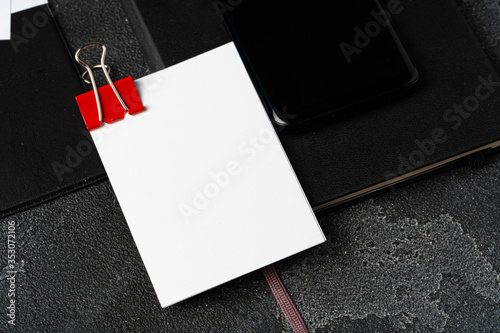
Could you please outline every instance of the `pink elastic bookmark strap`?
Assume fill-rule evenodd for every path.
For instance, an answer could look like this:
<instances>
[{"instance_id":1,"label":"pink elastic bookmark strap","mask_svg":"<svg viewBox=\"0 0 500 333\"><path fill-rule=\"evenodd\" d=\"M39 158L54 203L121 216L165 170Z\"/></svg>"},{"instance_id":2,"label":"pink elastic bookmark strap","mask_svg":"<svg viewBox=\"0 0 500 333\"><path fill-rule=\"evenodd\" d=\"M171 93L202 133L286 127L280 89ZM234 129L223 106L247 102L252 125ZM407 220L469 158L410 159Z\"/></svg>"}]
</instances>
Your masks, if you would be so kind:
<instances>
[{"instance_id":1,"label":"pink elastic bookmark strap","mask_svg":"<svg viewBox=\"0 0 500 333\"><path fill-rule=\"evenodd\" d=\"M266 280L270 287L272 292L278 303L282 311L289 323L295 333L306 333L308 332L304 322L300 314L297 310L283 284L278 274L273 265L269 265L261 269Z\"/></svg>"}]
</instances>

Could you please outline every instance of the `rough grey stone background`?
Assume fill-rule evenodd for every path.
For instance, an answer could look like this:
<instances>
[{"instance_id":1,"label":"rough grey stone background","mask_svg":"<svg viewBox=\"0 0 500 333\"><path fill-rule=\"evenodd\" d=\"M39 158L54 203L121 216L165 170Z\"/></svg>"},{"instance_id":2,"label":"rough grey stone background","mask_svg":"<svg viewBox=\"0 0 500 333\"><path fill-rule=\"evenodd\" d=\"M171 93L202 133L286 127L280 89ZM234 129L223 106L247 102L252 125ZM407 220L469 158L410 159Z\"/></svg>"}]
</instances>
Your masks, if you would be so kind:
<instances>
[{"instance_id":1,"label":"rough grey stone background","mask_svg":"<svg viewBox=\"0 0 500 333\"><path fill-rule=\"evenodd\" d=\"M283 280L311 332L500 332L500 156L494 156L486 167L478 169L459 168L339 210L320 215L319 220L328 239L326 243L276 264ZM5 314L7 284L5 269L0 272L0 331L43 332L291 332L260 272L255 272L167 309L160 308L109 182L103 182L0 221L4 236L8 220L17 222L18 259L16 328L9 326ZM140 77L151 72L118 1L49 0L72 51L91 39L113 44L107 57L115 75ZM465 16L492 61L500 73L500 7L498 1L486 0L460 1ZM4 268L6 261L6 241L0 241L0 265ZM121 43L112 42L122 35Z\"/></svg>"}]
</instances>

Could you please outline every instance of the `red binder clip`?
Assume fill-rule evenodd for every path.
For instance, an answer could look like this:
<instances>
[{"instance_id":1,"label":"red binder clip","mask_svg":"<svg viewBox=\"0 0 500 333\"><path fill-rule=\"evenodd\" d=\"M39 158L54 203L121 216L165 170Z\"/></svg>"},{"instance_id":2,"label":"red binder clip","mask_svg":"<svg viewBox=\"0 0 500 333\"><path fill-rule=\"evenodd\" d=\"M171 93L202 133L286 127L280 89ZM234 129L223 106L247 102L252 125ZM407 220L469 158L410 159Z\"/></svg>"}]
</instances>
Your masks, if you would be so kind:
<instances>
[{"instance_id":1,"label":"red binder clip","mask_svg":"<svg viewBox=\"0 0 500 333\"><path fill-rule=\"evenodd\" d=\"M110 79L110 67L105 64L106 52L106 46L101 43L96 42L86 44L75 53L75 60L87 70L82 75L82 79L87 83L92 85L94 90L75 97L86 125L89 131L93 129L101 126L103 121L109 124L116 120L124 118L126 112L133 114L144 110L143 106L136 89L133 79L129 76L114 83ZM81 53L85 48L97 46L102 47L102 52L100 64L91 67L79 58ZM97 88L93 70L98 68L102 69L108 84L102 87ZM86 79L87 74L91 80Z\"/></svg>"}]
</instances>

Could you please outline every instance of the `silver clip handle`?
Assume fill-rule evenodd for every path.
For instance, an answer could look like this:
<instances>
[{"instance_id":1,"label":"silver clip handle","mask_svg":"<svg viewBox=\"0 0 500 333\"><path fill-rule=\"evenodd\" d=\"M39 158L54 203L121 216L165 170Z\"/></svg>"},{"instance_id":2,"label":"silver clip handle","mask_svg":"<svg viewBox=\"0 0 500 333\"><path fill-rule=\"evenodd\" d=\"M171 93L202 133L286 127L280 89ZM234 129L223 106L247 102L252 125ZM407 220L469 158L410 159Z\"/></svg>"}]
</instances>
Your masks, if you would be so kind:
<instances>
[{"instance_id":1,"label":"silver clip handle","mask_svg":"<svg viewBox=\"0 0 500 333\"><path fill-rule=\"evenodd\" d=\"M127 111L129 110L116 88L109 75L110 67L105 64L106 53L107 51L106 47L103 43L96 42L86 44L79 49L78 49L75 55L75 60L87 70L82 75L82 79L87 72L91 81L83 79L87 83L91 83L93 88L96 100L98 110L99 120L101 122L103 121L102 108L99 96L98 90L93 72L93 69L100 68L102 69L108 83L111 87L116 96L123 108ZM81 61L80 56L81 52L87 48L97 46L102 48L101 60L99 65L90 66L82 60Z\"/></svg>"}]
</instances>

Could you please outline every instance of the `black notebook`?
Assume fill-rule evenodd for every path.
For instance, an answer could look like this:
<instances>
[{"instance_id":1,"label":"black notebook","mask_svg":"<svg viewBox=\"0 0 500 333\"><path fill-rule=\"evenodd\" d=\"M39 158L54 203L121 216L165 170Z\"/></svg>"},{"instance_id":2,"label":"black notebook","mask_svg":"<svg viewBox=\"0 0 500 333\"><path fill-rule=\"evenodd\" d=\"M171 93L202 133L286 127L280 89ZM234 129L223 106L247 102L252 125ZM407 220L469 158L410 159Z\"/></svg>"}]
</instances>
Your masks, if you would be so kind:
<instances>
[{"instance_id":1,"label":"black notebook","mask_svg":"<svg viewBox=\"0 0 500 333\"><path fill-rule=\"evenodd\" d=\"M0 184L0 217L11 213L32 206L103 178L106 174L88 133L75 100L75 96L85 92L72 56L68 51L47 5L42 5L18 12L12 15L11 40L0 40L0 159L1 163Z\"/></svg>"},{"instance_id":2,"label":"black notebook","mask_svg":"<svg viewBox=\"0 0 500 333\"><path fill-rule=\"evenodd\" d=\"M419 69L421 79L406 97L340 121L298 134L278 133L305 193L316 212L386 189L415 178L456 165L474 157L481 161L483 155L500 147L500 80L455 4L452 0L439 1L423 0L419 1L401 1L404 10L393 18L397 30ZM153 67L161 68L209 50L230 40L215 5L231 11L236 2L214 1L211 8L207 1L198 0L187 3L158 1L136 2L125 1L132 22L143 43L143 47Z\"/></svg>"}]
</instances>

